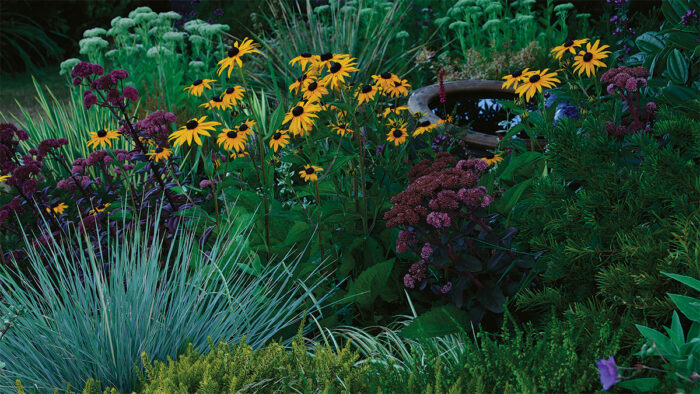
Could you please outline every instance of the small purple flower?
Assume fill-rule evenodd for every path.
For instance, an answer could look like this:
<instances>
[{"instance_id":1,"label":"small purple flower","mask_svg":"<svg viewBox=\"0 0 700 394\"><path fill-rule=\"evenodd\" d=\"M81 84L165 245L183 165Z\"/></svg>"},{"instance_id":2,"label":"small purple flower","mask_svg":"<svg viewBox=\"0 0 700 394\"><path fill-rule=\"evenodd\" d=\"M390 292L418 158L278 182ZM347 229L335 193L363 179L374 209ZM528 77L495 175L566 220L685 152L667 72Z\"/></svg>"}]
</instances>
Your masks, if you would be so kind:
<instances>
[{"instance_id":1,"label":"small purple flower","mask_svg":"<svg viewBox=\"0 0 700 394\"><path fill-rule=\"evenodd\" d=\"M124 86L123 93L124 97L125 97L131 101L135 101L134 102L138 100L138 90L135 88L130 86L126 86L125 88Z\"/></svg>"},{"instance_id":2,"label":"small purple flower","mask_svg":"<svg viewBox=\"0 0 700 394\"><path fill-rule=\"evenodd\" d=\"M217 8L214 10L214 14L218 16L223 16L224 14L224 10L220 8Z\"/></svg>"},{"instance_id":3,"label":"small purple flower","mask_svg":"<svg viewBox=\"0 0 700 394\"><path fill-rule=\"evenodd\" d=\"M446 294L450 292L452 288L452 282L450 282L448 281L440 290L440 291L442 294Z\"/></svg>"},{"instance_id":4,"label":"small purple flower","mask_svg":"<svg viewBox=\"0 0 700 394\"><path fill-rule=\"evenodd\" d=\"M688 10L682 17L681 24L686 25L696 24L700 18L696 9L691 9L693 10Z\"/></svg>"},{"instance_id":5,"label":"small purple flower","mask_svg":"<svg viewBox=\"0 0 700 394\"><path fill-rule=\"evenodd\" d=\"M436 228L446 228L451 226L451 218L447 213L443 212L430 212L426 218L426 222Z\"/></svg>"},{"instance_id":6,"label":"small purple flower","mask_svg":"<svg viewBox=\"0 0 700 394\"><path fill-rule=\"evenodd\" d=\"M84 98L84 102L83 102L85 109L91 109L89 108L97 103L97 98L91 91L90 93L85 95Z\"/></svg>"},{"instance_id":7,"label":"small purple flower","mask_svg":"<svg viewBox=\"0 0 700 394\"><path fill-rule=\"evenodd\" d=\"M600 376L600 380L603 386L603 390L607 390L615 384L617 383L620 376L617 371L616 361L612 355L609 359L599 359L596 363L597 368L598 366Z\"/></svg>"},{"instance_id":8,"label":"small purple flower","mask_svg":"<svg viewBox=\"0 0 700 394\"><path fill-rule=\"evenodd\" d=\"M646 107L647 111L651 112L655 112L657 110L657 106L655 102L651 101L646 104Z\"/></svg>"},{"instance_id":9,"label":"small purple flower","mask_svg":"<svg viewBox=\"0 0 700 394\"><path fill-rule=\"evenodd\" d=\"M607 93L611 95L614 95L615 93L615 85L613 84L609 84L606 89Z\"/></svg>"},{"instance_id":10,"label":"small purple flower","mask_svg":"<svg viewBox=\"0 0 700 394\"><path fill-rule=\"evenodd\" d=\"M113 70L111 73L117 80L121 80L127 78L129 75L128 71L121 69L116 69L117 70Z\"/></svg>"},{"instance_id":11,"label":"small purple flower","mask_svg":"<svg viewBox=\"0 0 700 394\"><path fill-rule=\"evenodd\" d=\"M425 243L421 250L421 258L425 260L429 258L432 255L433 251L432 245L429 243Z\"/></svg>"}]
</instances>

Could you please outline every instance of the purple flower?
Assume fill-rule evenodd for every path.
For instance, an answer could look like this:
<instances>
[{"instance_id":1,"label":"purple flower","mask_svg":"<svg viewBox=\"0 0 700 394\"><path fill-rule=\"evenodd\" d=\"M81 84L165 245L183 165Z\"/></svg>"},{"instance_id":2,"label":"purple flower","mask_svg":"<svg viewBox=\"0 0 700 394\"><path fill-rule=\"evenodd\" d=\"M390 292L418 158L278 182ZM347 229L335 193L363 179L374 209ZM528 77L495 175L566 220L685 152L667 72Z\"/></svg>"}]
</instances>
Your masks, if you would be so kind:
<instances>
[{"instance_id":1,"label":"purple flower","mask_svg":"<svg viewBox=\"0 0 700 394\"><path fill-rule=\"evenodd\" d=\"M596 363L597 368L598 366L600 376L600 380L603 386L603 390L607 390L615 384L617 383L619 375L617 371L617 367L613 355L608 359L599 359Z\"/></svg>"},{"instance_id":2,"label":"purple flower","mask_svg":"<svg viewBox=\"0 0 700 394\"><path fill-rule=\"evenodd\" d=\"M452 282L450 282L448 281L440 290L440 291L442 294L446 294L450 292L452 288Z\"/></svg>"},{"instance_id":3,"label":"purple flower","mask_svg":"<svg viewBox=\"0 0 700 394\"><path fill-rule=\"evenodd\" d=\"M111 73L116 79L121 80L127 78L129 75L128 71L121 69L116 69L118 70L113 70Z\"/></svg>"},{"instance_id":4,"label":"purple flower","mask_svg":"<svg viewBox=\"0 0 700 394\"><path fill-rule=\"evenodd\" d=\"M433 249L430 243L425 243L421 250L421 258L423 259L427 259L432 255L433 251Z\"/></svg>"},{"instance_id":5,"label":"purple flower","mask_svg":"<svg viewBox=\"0 0 700 394\"><path fill-rule=\"evenodd\" d=\"M135 88L130 86L126 86L125 88L124 86L123 93L124 97L125 97L131 101L137 101L138 99L138 90Z\"/></svg>"},{"instance_id":6,"label":"purple flower","mask_svg":"<svg viewBox=\"0 0 700 394\"><path fill-rule=\"evenodd\" d=\"M451 226L451 218L447 213L443 212L430 212L426 218L426 222L436 228L445 228Z\"/></svg>"},{"instance_id":7,"label":"purple flower","mask_svg":"<svg viewBox=\"0 0 700 394\"><path fill-rule=\"evenodd\" d=\"M688 10L682 17L682 21L680 22L684 25L689 25L697 23L700 18L696 9L691 9L693 10Z\"/></svg>"},{"instance_id":8,"label":"purple flower","mask_svg":"<svg viewBox=\"0 0 700 394\"><path fill-rule=\"evenodd\" d=\"M90 107L97 103L97 98L91 91L90 93L85 95L84 100L84 105L85 109L90 109Z\"/></svg>"},{"instance_id":9,"label":"purple flower","mask_svg":"<svg viewBox=\"0 0 700 394\"><path fill-rule=\"evenodd\" d=\"M214 14L218 16L223 16L224 14L224 10L220 8L217 8L214 10Z\"/></svg>"},{"instance_id":10,"label":"purple flower","mask_svg":"<svg viewBox=\"0 0 700 394\"><path fill-rule=\"evenodd\" d=\"M657 110L657 106L655 102L652 101L647 103L646 106L647 111L651 112L655 112Z\"/></svg>"}]
</instances>

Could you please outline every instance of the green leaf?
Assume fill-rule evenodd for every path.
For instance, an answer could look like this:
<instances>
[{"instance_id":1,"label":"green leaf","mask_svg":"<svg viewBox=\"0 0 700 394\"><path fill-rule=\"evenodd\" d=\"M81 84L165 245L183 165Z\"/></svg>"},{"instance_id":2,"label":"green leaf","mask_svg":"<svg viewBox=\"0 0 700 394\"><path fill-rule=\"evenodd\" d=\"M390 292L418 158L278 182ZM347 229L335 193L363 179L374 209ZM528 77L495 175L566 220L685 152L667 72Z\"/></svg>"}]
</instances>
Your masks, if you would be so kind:
<instances>
[{"instance_id":1,"label":"green leaf","mask_svg":"<svg viewBox=\"0 0 700 394\"><path fill-rule=\"evenodd\" d=\"M670 355L674 355L678 353L677 347L672 343L670 339L658 331L641 325L636 325L637 328L644 337L655 344L660 353L665 357Z\"/></svg>"},{"instance_id":2,"label":"green leaf","mask_svg":"<svg viewBox=\"0 0 700 394\"><path fill-rule=\"evenodd\" d=\"M284 245L290 246L302 240L306 241L312 233L313 229L309 223L303 222L296 222L288 231L284 241Z\"/></svg>"},{"instance_id":3,"label":"green leaf","mask_svg":"<svg viewBox=\"0 0 700 394\"><path fill-rule=\"evenodd\" d=\"M700 322L700 299L695 298L676 294L668 294L675 304L680 311L682 313L691 320L695 322Z\"/></svg>"},{"instance_id":4,"label":"green leaf","mask_svg":"<svg viewBox=\"0 0 700 394\"><path fill-rule=\"evenodd\" d=\"M677 312L674 310L672 317L672 324L670 328L664 327L666 331L670 338L676 346L681 347L685 342L685 338L682 326Z\"/></svg>"},{"instance_id":5,"label":"green leaf","mask_svg":"<svg viewBox=\"0 0 700 394\"><path fill-rule=\"evenodd\" d=\"M416 318L398 334L407 338L424 338L447 335L463 331L469 324L470 319L466 311L459 309L452 305L435 307Z\"/></svg>"},{"instance_id":6,"label":"green leaf","mask_svg":"<svg viewBox=\"0 0 700 394\"><path fill-rule=\"evenodd\" d=\"M676 274L669 273L665 272L662 271L661 273L686 285L696 290L696 291L700 291L700 280L687 276Z\"/></svg>"},{"instance_id":7,"label":"green leaf","mask_svg":"<svg viewBox=\"0 0 700 394\"><path fill-rule=\"evenodd\" d=\"M354 302L364 308L370 307L372 303L385 285L393 268L394 259L392 259L373 265L362 272L351 284L348 290L348 297L345 299L350 302Z\"/></svg>"},{"instance_id":8,"label":"green leaf","mask_svg":"<svg viewBox=\"0 0 700 394\"><path fill-rule=\"evenodd\" d=\"M624 388L632 391L639 392L648 392L654 390L660 382L659 378L652 377L654 378L640 378L629 380L625 380L616 384L617 387Z\"/></svg>"},{"instance_id":9,"label":"green leaf","mask_svg":"<svg viewBox=\"0 0 700 394\"><path fill-rule=\"evenodd\" d=\"M688 79L689 65L688 61L684 55L678 49L674 49L672 53L668 56L667 61L667 71L670 78L672 82L681 85L686 83Z\"/></svg>"},{"instance_id":10,"label":"green leaf","mask_svg":"<svg viewBox=\"0 0 700 394\"><path fill-rule=\"evenodd\" d=\"M515 205L518 201L524 192L530 185L534 180L534 178L531 178L519 183L512 187L510 187L494 205L494 210L502 215L506 216Z\"/></svg>"},{"instance_id":11,"label":"green leaf","mask_svg":"<svg viewBox=\"0 0 700 394\"><path fill-rule=\"evenodd\" d=\"M639 49L649 54L654 54L660 52L664 48L665 44L660 38L659 33L655 32L646 32L638 37L635 41L636 44Z\"/></svg>"}]
</instances>

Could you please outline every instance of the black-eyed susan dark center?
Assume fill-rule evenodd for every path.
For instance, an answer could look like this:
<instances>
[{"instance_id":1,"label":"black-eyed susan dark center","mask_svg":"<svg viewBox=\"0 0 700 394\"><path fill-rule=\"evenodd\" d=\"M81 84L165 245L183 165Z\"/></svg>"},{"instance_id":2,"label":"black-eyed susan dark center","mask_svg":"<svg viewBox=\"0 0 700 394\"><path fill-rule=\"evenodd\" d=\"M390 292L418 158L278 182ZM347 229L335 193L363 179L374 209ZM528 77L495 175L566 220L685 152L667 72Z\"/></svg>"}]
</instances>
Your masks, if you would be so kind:
<instances>
[{"instance_id":1,"label":"black-eyed susan dark center","mask_svg":"<svg viewBox=\"0 0 700 394\"><path fill-rule=\"evenodd\" d=\"M372 88L372 86L370 85L363 85L362 88L362 93L367 93L371 92Z\"/></svg>"},{"instance_id":2,"label":"black-eyed susan dark center","mask_svg":"<svg viewBox=\"0 0 700 394\"><path fill-rule=\"evenodd\" d=\"M231 139L236 139L238 133L232 130L232 131L227 132L227 137Z\"/></svg>"},{"instance_id":3,"label":"black-eyed susan dark center","mask_svg":"<svg viewBox=\"0 0 700 394\"><path fill-rule=\"evenodd\" d=\"M574 43L574 41L572 40L568 40L564 43L564 47L571 47Z\"/></svg>"},{"instance_id":4,"label":"black-eyed susan dark center","mask_svg":"<svg viewBox=\"0 0 700 394\"><path fill-rule=\"evenodd\" d=\"M426 127L430 125L431 123L430 121L426 120L419 123L420 128L421 127Z\"/></svg>"},{"instance_id":5,"label":"black-eyed susan dark center","mask_svg":"<svg viewBox=\"0 0 700 394\"><path fill-rule=\"evenodd\" d=\"M387 72L384 72L380 74L380 77L383 79L391 79L391 73Z\"/></svg>"},{"instance_id":6,"label":"black-eyed susan dark center","mask_svg":"<svg viewBox=\"0 0 700 394\"><path fill-rule=\"evenodd\" d=\"M157 153L158 154L163 152L163 148L161 147L159 147L155 149L155 153Z\"/></svg>"},{"instance_id":7,"label":"black-eyed susan dark center","mask_svg":"<svg viewBox=\"0 0 700 394\"><path fill-rule=\"evenodd\" d=\"M592 60L593 56L593 54L589 52L588 52L584 54L583 59L584 62L590 62Z\"/></svg>"},{"instance_id":8,"label":"black-eyed susan dark center","mask_svg":"<svg viewBox=\"0 0 700 394\"><path fill-rule=\"evenodd\" d=\"M292 110L292 114L296 117L297 117L303 114L304 110L303 107L299 106L297 106Z\"/></svg>"},{"instance_id":9,"label":"black-eyed susan dark center","mask_svg":"<svg viewBox=\"0 0 700 394\"><path fill-rule=\"evenodd\" d=\"M539 74L535 74L531 76L530 75L529 81L530 83L534 83L538 82L541 78Z\"/></svg>"},{"instance_id":10,"label":"black-eyed susan dark center","mask_svg":"<svg viewBox=\"0 0 700 394\"><path fill-rule=\"evenodd\" d=\"M403 131L399 129L394 129L392 134L395 138L399 138L402 137L403 133Z\"/></svg>"},{"instance_id":11,"label":"black-eyed susan dark center","mask_svg":"<svg viewBox=\"0 0 700 394\"><path fill-rule=\"evenodd\" d=\"M308 91L312 91L316 90L318 86L317 82L313 82L309 84L307 88Z\"/></svg>"},{"instance_id":12,"label":"black-eyed susan dark center","mask_svg":"<svg viewBox=\"0 0 700 394\"><path fill-rule=\"evenodd\" d=\"M330 60L333 56L332 53L328 52L321 55L320 56L320 60L322 61L326 61Z\"/></svg>"},{"instance_id":13,"label":"black-eyed susan dark center","mask_svg":"<svg viewBox=\"0 0 700 394\"><path fill-rule=\"evenodd\" d=\"M97 132L97 136L100 138L104 138L107 134L108 133L104 130L100 130Z\"/></svg>"},{"instance_id":14,"label":"black-eyed susan dark center","mask_svg":"<svg viewBox=\"0 0 700 394\"><path fill-rule=\"evenodd\" d=\"M342 67L340 63L336 62L332 62L330 69L330 72L335 74L336 73L339 71L340 71L341 67Z\"/></svg>"},{"instance_id":15,"label":"black-eyed susan dark center","mask_svg":"<svg viewBox=\"0 0 700 394\"><path fill-rule=\"evenodd\" d=\"M245 124L240 125L238 129L239 131L243 132L247 130L248 129L248 125L244 123Z\"/></svg>"},{"instance_id":16,"label":"black-eyed susan dark center","mask_svg":"<svg viewBox=\"0 0 700 394\"><path fill-rule=\"evenodd\" d=\"M275 140L279 140L281 138L282 134L280 132L276 132L273 136L274 141Z\"/></svg>"},{"instance_id":17,"label":"black-eyed susan dark center","mask_svg":"<svg viewBox=\"0 0 700 394\"><path fill-rule=\"evenodd\" d=\"M310 167L305 170L306 174L309 174L310 175L314 173L315 172L314 168Z\"/></svg>"},{"instance_id":18,"label":"black-eyed susan dark center","mask_svg":"<svg viewBox=\"0 0 700 394\"><path fill-rule=\"evenodd\" d=\"M193 120L188 121L186 124L187 129L191 130L196 128L198 126L198 122L197 121L193 119Z\"/></svg>"},{"instance_id":19,"label":"black-eyed susan dark center","mask_svg":"<svg viewBox=\"0 0 700 394\"><path fill-rule=\"evenodd\" d=\"M308 58L310 58L312 55L308 52L303 52L302 54L301 52L301 57Z\"/></svg>"},{"instance_id":20,"label":"black-eyed susan dark center","mask_svg":"<svg viewBox=\"0 0 700 394\"><path fill-rule=\"evenodd\" d=\"M193 82L193 86L197 86L201 84L202 84L203 81L200 79L198 79Z\"/></svg>"},{"instance_id":21,"label":"black-eyed susan dark center","mask_svg":"<svg viewBox=\"0 0 700 394\"><path fill-rule=\"evenodd\" d=\"M235 47L233 47L228 50L228 56L231 57L235 57L239 52L239 48Z\"/></svg>"},{"instance_id":22,"label":"black-eyed susan dark center","mask_svg":"<svg viewBox=\"0 0 700 394\"><path fill-rule=\"evenodd\" d=\"M494 154L493 153L489 153L484 156L488 159L492 159L494 156Z\"/></svg>"},{"instance_id":23,"label":"black-eyed susan dark center","mask_svg":"<svg viewBox=\"0 0 700 394\"><path fill-rule=\"evenodd\" d=\"M226 94L230 94L233 93L235 89L233 88L229 88L226 90Z\"/></svg>"},{"instance_id":24,"label":"black-eyed susan dark center","mask_svg":"<svg viewBox=\"0 0 700 394\"><path fill-rule=\"evenodd\" d=\"M223 100L224 99L220 96L215 96L211 99L215 102L222 102Z\"/></svg>"},{"instance_id":25,"label":"black-eyed susan dark center","mask_svg":"<svg viewBox=\"0 0 700 394\"><path fill-rule=\"evenodd\" d=\"M342 124L338 125L338 128L342 129L346 129L347 127L347 125L345 124Z\"/></svg>"},{"instance_id":26,"label":"black-eyed susan dark center","mask_svg":"<svg viewBox=\"0 0 700 394\"><path fill-rule=\"evenodd\" d=\"M522 75L522 71L518 71L510 75L514 78L517 78L521 76Z\"/></svg>"}]
</instances>

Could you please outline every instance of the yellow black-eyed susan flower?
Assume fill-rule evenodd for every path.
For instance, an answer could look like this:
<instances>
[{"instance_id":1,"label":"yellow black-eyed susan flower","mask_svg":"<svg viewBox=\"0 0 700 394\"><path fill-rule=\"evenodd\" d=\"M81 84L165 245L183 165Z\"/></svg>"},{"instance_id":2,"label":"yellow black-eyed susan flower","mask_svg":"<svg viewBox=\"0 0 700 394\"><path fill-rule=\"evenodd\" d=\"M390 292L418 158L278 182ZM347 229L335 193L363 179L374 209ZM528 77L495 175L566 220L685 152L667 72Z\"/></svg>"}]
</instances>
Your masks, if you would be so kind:
<instances>
[{"instance_id":1,"label":"yellow black-eyed susan flower","mask_svg":"<svg viewBox=\"0 0 700 394\"><path fill-rule=\"evenodd\" d=\"M385 91L393 98L401 96L408 96L411 85L404 79L399 82L395 82L392 84L387 84L390 88Z\"/></svg>"},{"instance_id":2,"label":"yellow black-eyed susan flower","mask_svg":"<svg viewBox=\"0 0 700 394\"><path fill-rule=\"evenodd\" d=\"M481 160L483 160L490 166L502 161L503 157L499 154L493 155L495 154L489 154L486 156L481 158Z\"/></svg>"},{"instance_id":3,"label":"yellow black-eyed susan flower","mask_svg":"<svg viewBox=\"0 0 700 394\"><path fill-rule=\"evenodd\" d=\"M189 145L191 145L193 140L198 146L203 144L199 135L210 136L209 131L213 131L215 127L222 124L214 121L206 122L206 115L198 119L194 118L190 120L183 126L169 136L169 140L174 140L174 145L177 146L182 145L185 141Z\"/></svg>"},{"instance_id":4,"label":"yellow black-eyed susan flower","mask_svg":"<svg viewBox=\"0 0 700 394\"><path fill-rule=\"evenodd\" d=\"M301 89L306 81L307 79L312 78L312 79L316 77L317 73L313 72L311 70L308 72L303 74L299 77L291 84L290 83L289 90L290 92L294 92L294 94L298 94Z\"/></svg>"},{"instance_id":5,"label":"yellow black-eyed susan flower","mask_svg":"<svg viewBox=\"0 0 700 394\"><path fill-rule=\"evenodd\" d=\"M188 86L183 89L188 91L188 94L199 97L203 93L204 89L211 89L210 83L216 81L212 79L198 79L191 84L193 85Z\"/></svg>"},{"instance_id":6,"label":"yellow black-eyed susan flower","mask_svg":"<svg viewBox=\"0 0 700 394\"><path fill-rule=\"evenodd\" d=\"M242 86L238 86L227 88L223 95L224 102L225 101L232 106L236 106L243 97L245 90Z\"/></svg>"},{"instance_id":7,"label":"yellow black-eyed susan flower","mask_svg":"<svg viewBox=\"0 0 700 394\"><path fill-rule=\"evenodd\" d=\"M242 67L242 63L241 59L243 55L250 53L261 53L255 48L259 47L259 44L253 42L253 40L246 37L240 44L237 40L234 44L227 52L227 57L218 62L219 68L217 71L217 75L221 75L222 71L228 68L228 72L227 76L230 78L231 73L236 64L240 67Z\"/></svg>"},{"instance_id":8,"label":"yellow black-eyed susan flower","mask_svg":"<svg viewBox=\"0 0 700 394\"><path fill-rule=\"evenodd\" d=\"M310 69L317 73L329 67L332 62L338 62L345 59L350 57L350 55L344 54L334 54L330 52L327 52L322 54L315 59L315 61Z\"/></svg>"},{"instance_id":9,"label":"yellow black-eyed susan flower","mask_svg":"<svg viewBox=\"0 0 700 394\"><path fill-rule=\"evenodd\" d=\"M372 75L372 77L375 81L375 84L385 91L388 91L395 85L393 84L397 82L401 83L401 79L396 75L388 72L384 72L378 75Z\"/></svg>"},{"instance_id":10,"label":"yellow black-eyed susan flower","mask_svg":"<svg viewBox=\"0 0 700 394\"><path fill-rule=\"evenodd\" d=\"M303 52L298 56L292 59L289 64L293 66L297 63L300 65L302 72L306 70L308 64L312 65L318 62L320 59L318 55L313 55L308 52Z\"/></svg>"},{"instance_id":11,"label":"yellow black-eyed susan flower","mask_svg":"<svg viewBox=\"0 0 700 394\"><path fill-rule=\"evenodd\" d=\"M10 176L8 175L0 175L0 182L3 182L10 178Z\"/></svg>"},{"instance_id":12,"label":"yellow black-eyed susan flower","mask_svg":"<svg viewBox=\"0 0 700 394\"><path fill-rule=\"evenodd\" d=\"M213 96L213 98L207 102L200 105L200 107L204 107L206 109L222 109L226 110L232 108L232 105L229 100L225 100L223 95Z\"/></svg>"},{"instance_id":13,"label":"yellow black-eyed susan flower","mask_svg":"<svg viewBox=\"0 0 700 394\"><path fill-rule=\"evenodd\" d=\"M220 146L226 150L232 150L236 152L240 150L244 150L245 148L247 133L244 131L240 132L236 129L223 129L218 137L217 142Z\"/></svg>"},{"instance_id":14,"label":"yellow black-eyed susan flower","mask_svg":"<svg viewBox=\"0 0 700 394\"><path fill-rule=\"evenodd\" d=\"M314 181L318 181L318 177L317 174L319 171L323 171L323 168L322 168L318 166L310 165L306 164L303 171L299 171L299 173L303 180L307 182Z\"/></svg>"},{"instance_id":15,"label":"yellow black-eyed susan flower","mask_svg":"<svg viewBox=\"0 0 700 394\"><path fill-rule=\"evenodd\" d=\"M102 212L112 204L110 203L102 203L95 207L95 208L90 210L89 213L89 215L94 215L98 213Z\"/></svg>"},{"instance_id":16,"label":"yellow black-eyed susan flower","mask_svg":"<svg viewBox=\"0 0 700 394\"><path fill-rule=\"evenodd\" d=\"M301 101L284 116L283 124L289 123L289 129L294 136L301 135L302 137L308 135L308 133L313 127L315 123L314 117L315 119L319 116L315 113L321 110L321 107L316 103L309 101Z\"/></svg>"},{"instance_id":17,"label":"yellow black-eyed susan flower","mask_svg":"<svg viewBox=\"0 0 700 394\"><path fill-rule=\"evenodd\" d=\"M158 162L161 160L168 160L172 152L172 150L167 148L160 147L156 147L153 151L148 152L147 155L150 159L156 162Z\"/></svg>"},{"instance_id":18,"label":"yellow black-eyed susan flower","mask_svg":"<svg viewBox=\"0 0 700 394\"><path fill-rule=\"evenodd\" d=\"M356 96L358 100L358 105L362 105L363 103L373 101L378 91L378 89L373 85L366 84L359 87L356 93Z\"/></svg>"},{"instance_id":19,"label":"yellow black-eyed susan flower","mask_svg":"<svg viewBox=\"0 0 700 394\"><path fill-rule=\"evenodd\" d=\"M387 141L392 142L397 146L401 144L405 143L408 135L406 127L404 123L397 122L392 125L392 129L387 133Z\"/></svg>"},{"instance_id":20,"label":"yellow black-eyed susan flower","mask_svg":"<svg viewBox=\"0 0 700 394\"><path fill-rule=\"evenodd\" d=\"M419 122L417 126L412 135L415 137L425 133L431 131L439 126L438 124L434 124L427 120L426 120Z\"/></svg>"},{"instance_id":21,"label":"yellow black-eyed susan flower","mask_svg":"<svg viewBox=\"0 0 700 394\"><path fill-rule=\"evenodd\" d=\"M571 54L576 54L576 49L585 43L589 41L588 37L583 39L575 40L568 40L564 43L556 47L551 50L557 60L560 60L564 54L568 52Z\"/></svg>"},{"instance_id":22,"label":"yellow black-eyed susan flower","mask_svg":"<svg viewBox=\"0 0 700 394\"><path fill-rule=\"evenodd\" d=\"M529 72L529 68L525 68L524 70L514 72L501 78L505 80L502 85L502 89L508 89L512 84L512 88L515 89L517 88L520 82L527 78Z\"/></svg>"},{"instance_id":23,"label":"yellow black-eyed susan flower","mask_svg":"<svg viewBox=\"0 0 700 394\"><path fill-rule=\"evenodd\" d=\"M345 83L345 78L349 77L349 73L359 71L355 66L354 58L347 57L341 60L331 62L328 68L328 72L322 80L322 83L331 89L335 89Z\"/></svg>"},{"instance_id":24,"label":"yellow black-eyed susan flower","mask_svg":"<svg viewBox=\"0 0 700 394\"><path fill-rule=\"evenodd\" d=\"M409 109L408 105L398 106L395 104L393 104L383 110L382 117L387 117L391 114L399 115L402 111L405 111Z\"/></svg>"},{"instance_id":25,"label":"yellow black-eyed susan flower","mask_svg":"<svg viewBox=\"0 0 700 394\"><path fill-rule=\"evenodd\" d=\"M46 207L46 212L51 213L62 215L64 212L68 207L65 203L59 202L61 203L56 203L51 205L50 207Z\"/></svg>"},{"instance_id":26,"label":"yellow black-eyed susan flower","mask_svg":"<svg viewBox=\"0 0 700 394\"><path fill-rule=\"evenodd\" d=\"M112 146L111 140L118 139L120 135L120 130L103 130L105 129L94 132L90 132L90 139L87 143L88 146L94 148L103 147L107 145L110 147Z\"/></svg>"},{"instance_id":27,"label":"yellow black-eyed susan flower","mask_svg":"<svg viewBox=\"0 0 700 394\"><path fill-rule=\"evenodd\" d=\"M347 131L347 133L351 133L354 131L345 123L341 122L332 126L332 129L337 133L342 136L344 136Z\"/></svg>"},{"instance_id":28,"label":"yellow black-eyed susan flower","mask_svg":"<svg viewBox=\"0 0 700 394\"><path fill-rule=\"evenodd\" d=\"M579 52L579 54L574 57L574 71L578 71L579 76L585 71L587 77L591 77L591 74L595 75L595 66L602 67L607 67L601 60L607 57L610 52L604 50L610 47L607 45L603 45L599 47L599 40L595 40L597 41L592 45L589 43L586 44L586 49Z\"/></svg>"},{"instance_id":29,"label":"yellow black-eyed susan flower","mask_svg":"<svg viewBox=\"0 0 700 394\"><path fill-rule=\"evenodd\" d=\"M235 159L239 158L248 157L249 155L249 153L243 149L239 149L241 150L235 151L230 155L230 158Z\"/></svg>"},{"instance_id":30,"label":"yellow black-eyed susan flower","mask_svg":"<svg viewBox=\"0 0 700 394\"><path fill-rule=\"evenodd\" d=\"M323 82L318 81L314 79L307 79L304 85L303 92L303 99L315 102L320 101L321 97L329 93L325 86Z\"/></svg>"},{"instance_id":31,"label":"yellow black-eyed susan flower","mask_svg":"<svg viewBox=\"0 0 700 394\"><path fill-rule=\"evenodd\" d=\"M283 148L289 144L290 139L286 130L277 130L272 136L269 142L270 149L272 147L275 153L279 149Z\"/></svg>"},{"instance_id":32,"label":"yellow black-eyed susan flower","mask_svg":"<svg viewBox=\"0 0 700 394\"><path fill-rule=\"evenodd\" d=\"M517 88L515 92L521 97L524 95L527 102L533 97L536 92L542 92L542 88L550 88L555 86L556 83L561 81L557 78L557 72L548 73L548 68L543 70L534 70L529 72L527 78L523 81L522 85Z\"/></svg>"}]
</instances>

